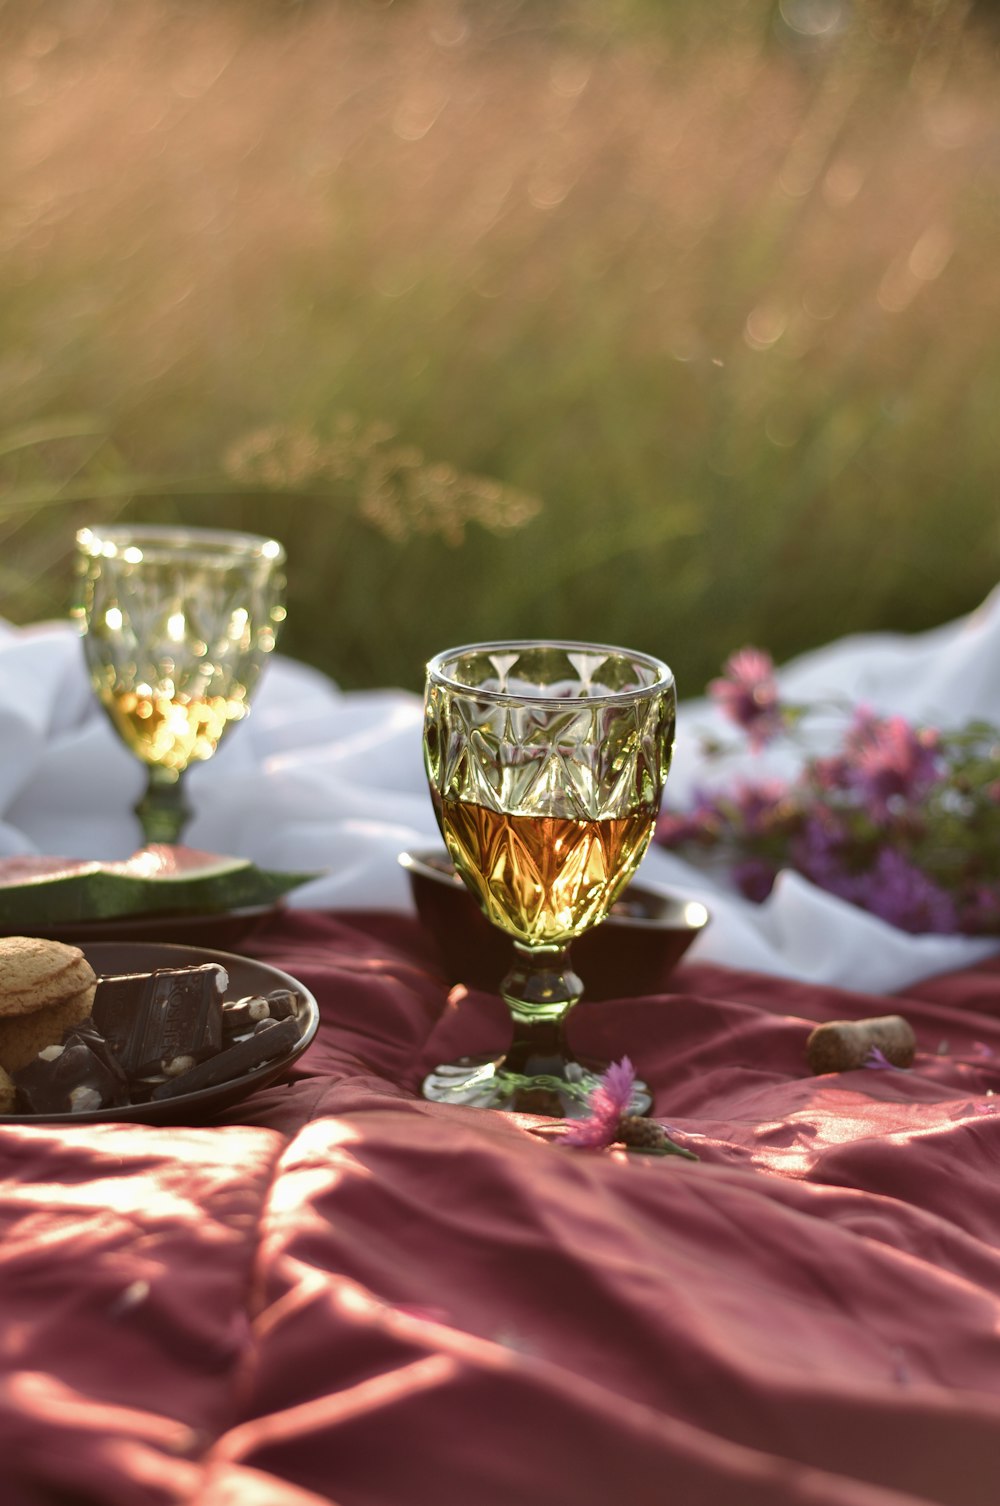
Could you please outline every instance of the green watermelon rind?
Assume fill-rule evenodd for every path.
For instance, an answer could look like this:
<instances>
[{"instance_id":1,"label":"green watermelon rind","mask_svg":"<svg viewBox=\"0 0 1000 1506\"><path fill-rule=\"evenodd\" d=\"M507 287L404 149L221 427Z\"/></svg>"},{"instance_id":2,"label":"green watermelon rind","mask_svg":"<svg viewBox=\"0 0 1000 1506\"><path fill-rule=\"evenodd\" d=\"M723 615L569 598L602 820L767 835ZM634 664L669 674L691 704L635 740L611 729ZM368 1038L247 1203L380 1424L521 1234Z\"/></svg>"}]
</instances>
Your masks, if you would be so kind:
<instances>
[{"instance_id":1,"label":"green watermelon rind","mask_svg":"<svg viewBox=\"0 0 1000 1506\"><path fill-rule=\"evenodd\" d=\"M292 890L322 875L314 872L283 872L264 870L251 863L235 859L205 871L151 878L116 873L96 864L86 870L47 878L33 878L19 884L0 886L0 928L8 933L15 929L151 915L219 914L238 909L274 904Z\"/></svg>"}]
</instances>

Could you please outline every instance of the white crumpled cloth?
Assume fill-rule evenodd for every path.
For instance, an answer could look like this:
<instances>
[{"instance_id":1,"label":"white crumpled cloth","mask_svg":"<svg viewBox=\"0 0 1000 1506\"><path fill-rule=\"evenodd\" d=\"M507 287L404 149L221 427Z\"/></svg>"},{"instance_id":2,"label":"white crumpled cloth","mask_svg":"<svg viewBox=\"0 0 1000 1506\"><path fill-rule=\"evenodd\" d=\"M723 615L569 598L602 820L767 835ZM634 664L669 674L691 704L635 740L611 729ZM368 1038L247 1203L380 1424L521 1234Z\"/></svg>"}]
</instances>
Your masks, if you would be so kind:
<instances>
[{"instance_id":1,"label":"white crumpled cloth","mask_svg":"<svg viewBox=\"0 0 1000 1506\"><path fill-rule=\"evenodd\" d=\"M188 789L196 813L183 838L189 847L249 858L267 868L324 872L292 894L290 904L313 907L410 909L408 879L396 860L403 849L441 845L420 759L422 710L418 695L391 689L347 693L309 666L275 655L260 685L250 719L234 730L214 759L191 770ZM20 629L0 623L0 856L31 852L100 859L125 858L143 843L132 808L145 786L144 770L117 740L89 690L80 642L70 625L53 622ZM766 904L755 906L674 855L653 846L639 870L643 884L703 900L713 917L688 957L872 992L887 992L1000 951L1000 942L905 934L810 885L794 872L783 872ZM954 725L974 716L1000 721L1000 588L968 617L920 635L873 634L847 638L801 657L778 671L779 686L787 699L806 700L835 696L940 725ZM697 785L735 777L740 761L708 769L700 752L701 734L726 732L715 708L704 700L682 701L668 801L683 807ZM753 772L789 772L788 753L768 753L754 759Z\"/></svg>"}]
</instances>

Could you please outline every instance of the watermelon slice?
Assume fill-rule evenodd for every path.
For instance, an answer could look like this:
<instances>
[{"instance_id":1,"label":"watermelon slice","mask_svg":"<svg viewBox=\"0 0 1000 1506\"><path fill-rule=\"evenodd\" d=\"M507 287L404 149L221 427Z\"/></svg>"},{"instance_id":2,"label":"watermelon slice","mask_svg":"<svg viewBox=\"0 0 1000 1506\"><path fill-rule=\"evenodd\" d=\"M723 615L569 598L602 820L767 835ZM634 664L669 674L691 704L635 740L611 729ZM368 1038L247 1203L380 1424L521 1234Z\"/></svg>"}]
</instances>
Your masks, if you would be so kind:
<instances>
[{"instance_id":1,"label":"watermelon slice","mask_svg":"<svg viewBox=\"0 0 1000 1506\"><path fill-rule=\"evenodd\" d=\"M98 862L43 856L22 856L0 859L0 929L7 930L145 915L215 914L243 907L273 903L287 892L317 877L318 873L266 871L249 861L166 844L151 844L121 862Z\"/></svg>"}]
</instances>

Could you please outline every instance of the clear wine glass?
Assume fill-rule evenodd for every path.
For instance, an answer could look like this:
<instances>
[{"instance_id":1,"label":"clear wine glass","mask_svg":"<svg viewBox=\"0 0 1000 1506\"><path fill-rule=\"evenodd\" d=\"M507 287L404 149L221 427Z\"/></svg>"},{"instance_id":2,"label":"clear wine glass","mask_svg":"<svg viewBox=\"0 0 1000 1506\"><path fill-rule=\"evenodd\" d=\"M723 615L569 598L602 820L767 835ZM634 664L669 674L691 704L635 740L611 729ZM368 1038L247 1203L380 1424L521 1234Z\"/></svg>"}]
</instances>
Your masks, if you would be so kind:
<instances>
[{"instance_id":1,"label":"clear wine glass","mask_svg":"<svg viewBox=\"0 0 1000 1506\"><path fill-rule=\"evenodd\" d=\"M136 808L146 842L176 843L191 813L184 791L184 776L191 763L212 757L228 728L248 715L251 697L284 616L284 549L277 541L248 534L181 527L116 525L84 527L77 535L77 594L72 614L81 631L92 684L118 735L148 769L147 789Z\"/></svg>"},{"instance_id":2,"label":"clear wine glass","mask_svg":"<svg viewBox=\"0 0 1000 1506\"><path fill-rule=\"evenodd\" d=\"M565 1021L584 990L568 956L571 941L602 921L636 869L652 835L673 748L677 697L672 671L656 658L610 646L564 642L520 641L463 646L439 654L428 664L425 703L424 760L438 821L455 868L489 919L513 940L514 963L499 987L513 1020L513 1038L505 1053L440 1065L422 1084L426 1098L574 1117L581 1114L604 1063L578 1061L569 1048ZM641 1114L651 1106L648 1090L638 1082L632 1108Z\"/></svg>"}]
</instances>

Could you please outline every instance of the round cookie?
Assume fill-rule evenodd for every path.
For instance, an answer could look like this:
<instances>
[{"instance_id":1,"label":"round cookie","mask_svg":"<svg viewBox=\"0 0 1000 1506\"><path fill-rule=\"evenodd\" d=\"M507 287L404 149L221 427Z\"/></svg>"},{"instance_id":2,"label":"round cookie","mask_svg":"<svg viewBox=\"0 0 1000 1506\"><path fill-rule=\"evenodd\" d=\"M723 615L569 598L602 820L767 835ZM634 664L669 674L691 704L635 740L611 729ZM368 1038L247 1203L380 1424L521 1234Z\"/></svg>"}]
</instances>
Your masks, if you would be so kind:
<instances>
[{"instance_id":1,"label":"round cookie","mask_svg":"<svg viewBox=\"0 0 1000 1506\"><path fill-rule=\"evenodd\" d=\"M46 1046L61 1044L65 1032L90 1017L96 985L84 989L69 998L27 1014L13 1015L0 1019L0 1070L13 1073L28 1065Z\"/></svg>"},{"instance_id":2,"label":"round cookie","mask_svg":"<svg viewBox=\"0 0 1000 1506\"><path fill-rule=\"evenodd\" d=\"M0 1019L31 1014L40 1009L55 1005L96 986L96 976L80 948L55 941L20 936L0 938Z\"/></svg>"}]
</instances>

